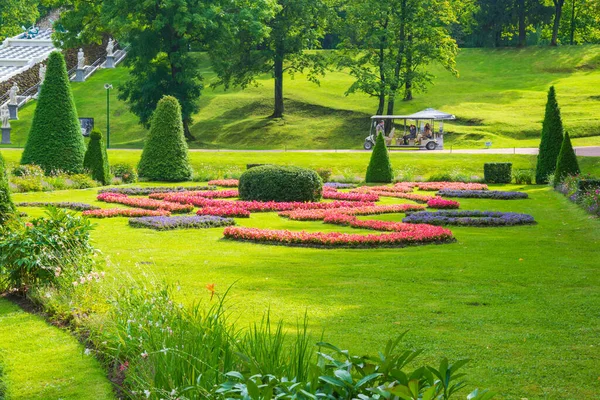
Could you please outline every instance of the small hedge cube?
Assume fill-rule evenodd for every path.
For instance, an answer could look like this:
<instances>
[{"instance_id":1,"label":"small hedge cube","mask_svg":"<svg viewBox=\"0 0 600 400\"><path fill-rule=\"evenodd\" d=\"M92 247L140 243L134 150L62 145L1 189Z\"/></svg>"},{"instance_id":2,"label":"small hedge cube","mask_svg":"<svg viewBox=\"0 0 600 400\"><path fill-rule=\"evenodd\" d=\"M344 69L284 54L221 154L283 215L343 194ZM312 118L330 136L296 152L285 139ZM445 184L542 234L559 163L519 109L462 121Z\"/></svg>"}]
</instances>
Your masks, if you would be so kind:
<instances>
[{"instance_id":1,"label":"small hedge cube","mask_svg":"<svg viewBox=\"0 0 600 400\"><path fill-rule=\"evenodd\" d=\"M242 174L239 181L239 197L244 200L288 202L294 201L305 202L310 202L319 201L322 196L322 181L318 174L312 170L298 167L286 166L265 165L251 168Z\"/></svg>"},{"instance_id":2,"label":"small hedge cube","mask_svg":"<svg viewBox=\"0 0 600 400\"><path fill-rule=\"evenodd\" d=\"M511 183L512 177L512 163L484 163L484 179L486 183Z\"/></svg>"}]
</instances>

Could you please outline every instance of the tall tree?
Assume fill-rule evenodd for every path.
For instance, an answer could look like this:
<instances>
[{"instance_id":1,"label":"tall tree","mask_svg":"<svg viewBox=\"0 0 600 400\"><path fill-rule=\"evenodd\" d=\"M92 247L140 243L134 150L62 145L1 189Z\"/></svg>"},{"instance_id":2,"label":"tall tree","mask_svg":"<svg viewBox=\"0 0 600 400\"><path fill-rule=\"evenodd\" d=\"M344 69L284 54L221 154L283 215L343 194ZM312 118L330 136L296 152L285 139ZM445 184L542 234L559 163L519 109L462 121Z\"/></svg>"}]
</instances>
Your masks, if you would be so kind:
<instances>
[{"instance_id":1,"label":"tall tree","mask_svg":"<svg viewBox=\"0 0 600 400\"><path fill-rule=\"evenodd\" d=\"M266 73L271 73L274 79L274 103L273 118L281 118L284 113L284 77L286 72L292 74L309 70L308 79L317 83L319 76L325 72L327 61L323 54L305 51L320 48L321 44L320 39L324 36L329 20L333 15L333 8L324 0L276 0L272 15L262 11L260 14L269 30L269 34L262 36L259 31L254 38L247 36L257 24L248 24L243 12L238 16L232 16L234 22L226 19L219 29L220 34L219 39L220 46L215 46L210 50L215 69L220 79L218 83L228 87L232 85L244 87L256 83L256 76Z\"/></svg>"},{"instance_id":2,"label":"tall tree","mask_svg":"<svg viewBox=\"0 0 600 400\"><path fill-rule=\"evenodd\" d=\"M39 16L38 8L39 0L0 0L0 43L7 37L13 36L23 31L20 27L24 25L28 27L33 24Z\"/></svg>"},{"instance_id":3,"label":"tall tree","mask_svg":"<svg viewBox=\"0 0 600 400\"><path fill-rule=\"evenodd\" d=\"M558 35L559 40L563 43L568 43L572 45L586 43L600 43L600 2L593 0L565 0L564 9L564 14L561 19Z\"/></svg>"},{"instance_id":4,"label":"tall tree","mask_svg":"<svg viewBox=\"0 0 600 400\"><path fill-rule=\"evenodd\" d=\"M552 31L551 46L557 46L558 42L558 34L560 25L560 21L562 16L562 12L565 0L553 0L554 8L554 15L553 26Z\"/></svg>"}]
</instances>

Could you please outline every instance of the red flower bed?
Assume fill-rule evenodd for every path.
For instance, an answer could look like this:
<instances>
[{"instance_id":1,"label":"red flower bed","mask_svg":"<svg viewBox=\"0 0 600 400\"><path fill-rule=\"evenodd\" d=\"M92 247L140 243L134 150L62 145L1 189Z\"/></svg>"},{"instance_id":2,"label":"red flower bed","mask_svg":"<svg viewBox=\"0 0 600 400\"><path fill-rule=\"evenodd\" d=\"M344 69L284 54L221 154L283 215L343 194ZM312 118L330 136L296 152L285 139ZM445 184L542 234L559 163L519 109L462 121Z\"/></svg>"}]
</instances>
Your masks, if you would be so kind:
<instances>
[{"instance_id":1,"label":"red flower bed","mask_svg":"<svg viewBox=\"0 0 600 400\"><path fill-rule=\"evenodd\" d=\"M447 200L440 197L434 197L434 198L430 200L426 203L429 208L440 209L458 209L460 205L460 203L456 201L451 200Z\"/></svg>"},{"instance_id":2,"label":"red flower bed","mask_svg":"<svg viewBox=\"0 0 600 400\"><path fill-rule=\"evenodd\" d=\"M452 190L488 190L488 186L485 184L474 183L452 182L420 182L415 184L418 189L426 191Z\"/></svg>"},{"instance_id":3,"label":"red flower bed","mask_svg":"<svg viewBox=\"0 0 600 400\"><path fill-rule=\"evenodd\" d=\"M153 193L148 196L152 199L157 199L161 200L172 201L170 197L179 196L195 197L210 198L234 198L239 196L238 190L225 190L219 191L214 190L210 191L191 191L187 192Z\"/></svg>"},{"instance_id":4,"label":"red flower bed","mask_svg":"<svg viewBox=\"0 0 600 400\"><path fill-rule=\"evenodd\" d=\"M284 230L274 230L238 227L227 227L224 231L224 238L263 243L325 247L362 247L385 246L404 246L412 244L439 243L453 241L452 233L446 229L429 225L414 225L419 228L411 228L405 231L382 234L371 234L367 235L330 232L326 233L301 231L295 232Z\"/></svg>"},{"instance_id":5,"label":"red flower bed","mask_svg":"<svg viewBox=\"0 0 600 400\"><path fill-rule=\"evenodd\" d=\"M157 216L170 216L170 212L166 210L152 210L135 208L129 209L114 208L112 209L107 209L91 210L85 211L81 214L88 217L97 218L127 217L134 217Z\"/></svg>"},{"instance_id":6,"label":"red flower bed","mask_svg":"<svg viewBox=\"0 0 600 400\"><path fill-rule=\"evenodd\" d=\"M422 230L432 231L431 225L421 224L409 224L400 222L372 220L360 220L351 215L331 212L325 216L324 223L328 223L353 227L354 228L359 228L376 230L381 231L404 232L418 232Z\"/></svg>"},{"instance_id":7,"label":"red flower bed","mask_svg":"<svg viewBox=\"0 0 600 400\"><path fill-rule=\"evenodd\" d=\"M250 212L243 208L236 206L233 204L229 206L207 207L201 208L197 213L197 215L207 215L225 217L230 217L247 218L250 216Z\"/></svg>"},{"instance_id":8,"label":"red flower bed","mask_svg":"<svg viewBox=\"0 0 600 400\"><path fill-rule=\"evenodd\" d=\"M335 190L324 190L323 193L323 198L326 199L347 200L350 201L373 202L379 201L379 196L374 193L353 193L339 192Z\"/></svg>"},{"instance_id":9,"label":"red flower bed","mask_svg":"<svg viewBox=\"0 0 600 400\"><path fill-rule=\"evenodd\" d=\"M426 203L430 200L434 198L433 196L426 195L414 193L392 192L375 192L381 196L388 197L401 198L410 200L421 203Z\"/></svg>"},{"instance_id":10,"label":"red flower bed","mask_svg":"<svg viewBox=\"0 0 600 400\"><path fill-rule=\"evenodd\" d=\"M238 187L239 183L239 180L235 179L220 179L216 180L209 180L208 185L220 186L225 187Z\"/></svg>"},{"instance_id":11,"label":"red flower bed","mask_svg":"<svg viewBox=\"0 0 600 400\"><path fill-rule=\"evenodd\" d=\"M404 213L408 211L420 211L425 210L425 206L421 205L405 204L395 204L393 205L378 205L358 207L344 207L335 209L307 210L297 210L281 212L279 214L280 216L289 218L298 221L323 220L328 213L344 214L349 215L374 215L390 213Z\"/></svg>"},{"instance_id":12,"label":"red flower bed","mask_svg":"<svg viewBox=\"0 0 600 400\"><path fill-rule=\"evenodd\" d=\"M109 203L116 203L134 207L155 210L166 210L175 213L187 213L193 210L193 204L180 204L144 198L136 198L121 194L103 193L97 196L97 200Z\"/></svg>"}]
</instances>

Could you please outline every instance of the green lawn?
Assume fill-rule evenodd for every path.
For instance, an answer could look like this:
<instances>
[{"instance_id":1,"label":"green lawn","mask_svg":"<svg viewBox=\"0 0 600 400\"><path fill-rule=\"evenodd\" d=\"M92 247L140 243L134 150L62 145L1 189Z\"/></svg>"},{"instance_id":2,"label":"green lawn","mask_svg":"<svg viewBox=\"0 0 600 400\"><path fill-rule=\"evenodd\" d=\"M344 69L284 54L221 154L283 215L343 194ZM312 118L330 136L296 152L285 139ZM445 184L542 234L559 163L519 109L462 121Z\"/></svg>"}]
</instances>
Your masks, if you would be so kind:
<instances>
[{"instance_id":1,"label":"green lawn","mask_svg":"<svg viewBox=\"0 0 600 400\"><path fill-rule=\"evenodd\" d=\"M447 143L456 147L483 148L485 141L492 141L494 147L535 147L538 143L548 87L555 84L565 125L577 145L600 145L600 99L597 87L600 79L600 46L533 47L522 49L462 49L456 62L461 77L455 78L438 67L431 69L437 77L427 93L418 94L413 102L400 102L395 112L399 114L411 113L427 107L438 108L456 115L460 120L447 126ZM198 139L191 147L211 148L255 149L360 148L368 130L369 117L376 110L376 100L360 94L343 96L351 83L351 77L345 72L332 72L322 79L320 86L308 83L301 74L284 82L287 112L284 120L272 120L266 117L272 112L272 80L266 75L259 80L259 86L242 91L235 89L225 92L221 89L208 88L214 77L206 58L198 56L203 67L206 88L200 101L201 108L191 129ZM127 68L100 71L86 83L73 83L73 89L80 117L95 117L98 128L105 129L106 95L102 85L108 82L117 87L127 78ZM118 101L116 90L111 93L111 141L114 146L126 148L141 148L145 132L123 102ZM35 106L33 102L20 111L21 120L13 123L13 142L18 146L24 145Z\"/></svg>"},{"instance_id":2,"label":"green lawn","mask_svg":"<svg viewBox=\"0 0 600 400\"><path fill-rule=\"evenodd\" d=\"M84 355L84 349L72 335L45 322L42 318L29 314L7 300L0 297L0 399L12 400L53 399L93 400L114 399L111 385L99 363L93 356Z\"/></svg>"},{"instance_id":3,"label":"green lawn","mask_svg":"<svg viewBox=\"0 0 600 400\"><path fill-rule=\"evenodd\" d=\"M427 349L424 358L433 362L443 356L474 359L467 369L470 385L491 388L509 399L594 398L600 390L597 367L600 363L600 317L597 311L600 306L598 249L600 244L599 220L592 218L562 196L544 187L507 185L501 189L526 191L531 199L514 201L459 199L462 209L528 212L536 218L538 225L506 228L451 228L457 239L457 243L397 249L360 250L292 248L227 241L222 239L222 228L166 232L129 228L125 218L98 220L93 236L94 243L112 261L109 270L146 271L162 276L181 287L179 294L184 302L208 301L210 295L204 286L214 282L219 293L234 284L228 303L232 318L239 327L257 320L268 307L276 317L284 318L290 327L307 311L310 318L310 329L317 337L324 329L326 340L360 353L372 353L382 348L386 340L408 329L407 346ZM357 230L314 222L294 222L281 218L273 212L236 220L240 226L299 230L361 232ZM107 207L111 205L95 201L96 190L86 190L14 195L14 201L80 201ZM24 208L32 216L42 215L42 209ZM403 215L387 215L379 218L399 221Z\"/></svg>"}]
</instances>

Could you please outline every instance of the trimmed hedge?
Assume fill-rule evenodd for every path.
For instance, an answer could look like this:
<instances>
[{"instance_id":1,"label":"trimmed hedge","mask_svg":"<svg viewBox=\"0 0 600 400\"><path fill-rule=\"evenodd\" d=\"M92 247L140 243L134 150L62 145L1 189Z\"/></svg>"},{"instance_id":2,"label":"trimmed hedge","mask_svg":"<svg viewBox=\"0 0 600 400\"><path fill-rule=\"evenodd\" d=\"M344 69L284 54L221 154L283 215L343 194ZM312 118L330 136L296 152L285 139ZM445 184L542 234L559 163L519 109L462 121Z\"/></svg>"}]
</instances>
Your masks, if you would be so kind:
<instances>
[{"instance_id":1,"label":"trimmed hedge","mask_svg":"<svg viewBox=\"0 0 600 400\"><path fill-rule=\"evenodd\" d=\"M382 133L380 133L377 138L371 157L369 165L367 169L365 181L367 183L391 183L393 180L393 172L384 138Z\"/></svg>"},{"instance_id":2,"label":"trimmed hedge","mask_svg":"<svg viewBox=\"0 0 600 400\"><path fill-rule=\"evenodd\" d=\"M512 177L512 163L484 163L484 181L487 183L511 183Z\"/></svg>"},{"instance_id":3,"label":"trimmed hedge","mask_svg":"<svg viewBox=\"0 0 600 400\"><path fill-rule=\"evenodd\" d=\"M14 212L15 208L10 196L10 191L8 181L7 173L6 173L4 160L2 155L0 152L0 225L4 224L10 217Z\"/></svg>"},{"instance_id":4,"label":"trimmed hedge","mask_svg":"<svg viewBox=\"0 0 600 400\"><path fill-rule=\"evenodd\" d=\"M536 183L540 184L544 184L548 182L548 176L554 173L556 168L558 156L562 145L563 137L563 126L559 107L556 98L554 86L551 86L549 90L542 130L536 169Z\"/></svg>"},{"instance_id":5,"label":"trimmed hedge","mask_svg":"<svg viewBox=\"0 0 600 400\"><path fill-rule=\"evenodd\" d=\"M239 197L244 200L288 202L296 201L305 202L319 201L322 196L322 181L318 174L312 170L298 167L286 166L265 165L249 169L241 175L239 182Z\"/></svg>"},{"instance_id":6,"label":"trimmed hedge","mask_svg":"<svg viewBox=\"0 0 600 400\"><path fill-rule=\"evenodd\" d=\"M566 132L564 137L560 152L558 158L555 173L555 177L554 182L556 186L563 181L566 176L571 175L576 175L580 173L580 170L575 152L574 152L568 132Z\"/></svg>"},{"instance_id":7,"label":"trimmed hedge","mask_svg":"<svg viewBox=\"0 0 600 400\"><path fill-rule=\"evenodd\" d=\"M155 181L161 181L178 182L190 180L193 172L188 159L188 146L185 140L180 104L176 98L171 96L164 96L158 103L152 118L150 131L138 167L139 177Z\"/></svg>"},{"instance_id":8,"label":"trimmed hedge","mask_svg":"<svg viewBox=\"0 0 600 400\"><path fill-rule=\"evenodd\" d=\"M89 170L93 179L105 185L111 184L110 168L105 145L102 134L99 130L95 129L90 133L90 139L84 159L84 168Z\"/></svg>"},{"instance_id":9,"label":"trimmed hedge","mask_svg":"<svg viewBox=\"0 0 600 400\"><path fill-rule=\"evenodd\" d=\"M69 173L83 173L83 162L86 149L80 126L64 59L60 52L54 51L48 58L46 77L41 89L28 138L21 160L21 164L37 164L47 173L58 170Z\"/></svg>"}]
</instances>

